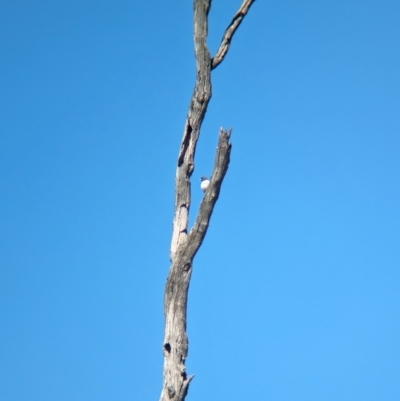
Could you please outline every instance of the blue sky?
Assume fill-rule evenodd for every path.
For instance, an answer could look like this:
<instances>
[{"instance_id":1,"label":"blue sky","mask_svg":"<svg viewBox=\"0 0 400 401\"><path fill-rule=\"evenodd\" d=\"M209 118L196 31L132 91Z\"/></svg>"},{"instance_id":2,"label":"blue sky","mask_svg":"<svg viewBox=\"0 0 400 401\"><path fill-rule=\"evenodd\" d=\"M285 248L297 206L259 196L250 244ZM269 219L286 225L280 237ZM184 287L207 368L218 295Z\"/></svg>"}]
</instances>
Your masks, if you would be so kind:
<instances>
[{"instance_id":1,"label":"blue sky","mask_svg":"<svg viewBox=\"0 0 400 401\"><path fill-rule=\"evenodd\" d=\"M189 356L187 362L188 374L195 374L187 400L195 401L208 399L296 401L400 400L400 180L400 3L396 1L256 1L236 35L226 60L213 72L213 95L196 154L191 221L202 197L198 178L211 172L219 127L233 127L231 164L205 241L195 260L188 305ZM191 2L2 1L0 17L0 361L0 400L85 401L158 399L162 381L163 291L169 265L175 166L187 108L194 84ZM209 47L214 54L223 32L241 2L214 1L210 16Z\"/></svg>"}]
</instances>

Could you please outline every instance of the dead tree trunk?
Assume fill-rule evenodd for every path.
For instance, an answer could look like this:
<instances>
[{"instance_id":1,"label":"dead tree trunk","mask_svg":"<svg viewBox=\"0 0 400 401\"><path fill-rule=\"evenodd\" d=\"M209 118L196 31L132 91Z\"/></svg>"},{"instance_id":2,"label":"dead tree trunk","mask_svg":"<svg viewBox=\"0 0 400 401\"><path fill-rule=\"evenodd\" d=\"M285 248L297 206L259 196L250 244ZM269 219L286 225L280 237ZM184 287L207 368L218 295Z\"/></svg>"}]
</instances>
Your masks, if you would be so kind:
<instances>
[{"instance_id":1,"label":"dead tree trunk","mask_svg":"<svg viewBox=\"0 0 400 401\"><path fill-rule=\"evenodd\" d=\"M211 0L194 0L194 42L196 62L196 81L187 116L179 153L175 181L175 196L173 230L170 252L171 265L166 284L164 299L165 329L163 350L164 354L163 385L160 401L181 401L185 399L190 381L194 377L186 375L185 362L188 352L188 340L186 332L186 317L188 290L191 276L193 260L205 237L213 210L219 195L221 186L229 164L231 147L230 138L231 130L220 130L214 166L209 186L201 203L197 217L193 227L188 232L188 220L191 201L190 178L194 170L194 157L201 126L211 97L211 70L217 67L223 60L228 51L232 37L247 13L254 0L244 0L225 32L220 46L215 56L211 58L206 42L208 27L208 14L211 4Z\"/></svg>"}]
</instances>

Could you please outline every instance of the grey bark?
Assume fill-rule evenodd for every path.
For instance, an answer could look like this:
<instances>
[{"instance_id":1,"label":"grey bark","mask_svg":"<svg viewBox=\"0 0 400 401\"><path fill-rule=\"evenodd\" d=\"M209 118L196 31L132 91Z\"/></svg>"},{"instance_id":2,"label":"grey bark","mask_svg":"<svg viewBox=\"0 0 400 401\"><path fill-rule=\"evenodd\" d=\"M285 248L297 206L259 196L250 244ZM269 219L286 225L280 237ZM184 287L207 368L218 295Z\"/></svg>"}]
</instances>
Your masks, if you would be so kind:
<instances>
[{"instance_id":1,"label":"grey bark","mask_svg":"<svg viewBox=\"0 0 400 401\"><path fill-rule=\"evenodd\" d=\"M205 237L213 210L219 196L221 186L229 165L231 147L230 138L231 130L220 129L213 171L210 180L210 184L202 200L197 217L193 226L188 233L188 220L191 201L191 186L190 179L194 169L194 157L201 126L212 94L211 81L211 70L219 65L223 60L227 53L231 39L252 4L255 0L244 0L242 4L224 33L220 47L215 56L211 58L206 42L208 27L208 15L212 0L194 0L194 43L196 62L196 81L194 91L190 103L179 153L175 181L175 197L173 227L170 255L171 265L166 283L164 299L165 329L163 351L164 355L163 384L160 401L183 401L186 396L189 384L193 377L186 374L185 362L188 352L188 340L186 332L186 317L188 290L192 271L193 260Z\"/></svg>"}]
</instances>

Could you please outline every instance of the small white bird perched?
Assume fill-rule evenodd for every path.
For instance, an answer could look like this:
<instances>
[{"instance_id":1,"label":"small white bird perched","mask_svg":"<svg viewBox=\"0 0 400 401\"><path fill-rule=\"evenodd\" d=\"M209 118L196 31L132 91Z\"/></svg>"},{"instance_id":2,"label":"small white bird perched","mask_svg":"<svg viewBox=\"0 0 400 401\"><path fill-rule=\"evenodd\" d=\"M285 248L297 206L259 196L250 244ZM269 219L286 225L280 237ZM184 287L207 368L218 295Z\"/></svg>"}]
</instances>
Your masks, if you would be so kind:
<instances>
[{"instance_id":1,"label":"small white bird perched","mask_svg":"<svg viewBox=\"0 0 400 401\"><path fill-rule=\"evenodd\" d=\"M211 182L207 179L208 178L203 176L200 178L201 182L201 186L200 184L201 189L205 192L208 187L210 183Z\"/></svg>"}]
</instances>

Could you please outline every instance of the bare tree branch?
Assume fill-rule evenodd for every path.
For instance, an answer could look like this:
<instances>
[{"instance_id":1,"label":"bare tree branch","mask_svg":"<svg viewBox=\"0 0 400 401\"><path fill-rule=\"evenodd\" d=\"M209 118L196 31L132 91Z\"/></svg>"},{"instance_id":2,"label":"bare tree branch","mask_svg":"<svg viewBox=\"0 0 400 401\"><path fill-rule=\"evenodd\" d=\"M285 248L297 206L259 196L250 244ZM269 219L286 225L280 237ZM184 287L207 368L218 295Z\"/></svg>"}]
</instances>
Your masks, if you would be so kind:
<instances>
[{"instance_id":1,"label":"bare tree branch","mask_svg":"<svg viewBox=\"0 0 400 401\"><path fill-rule=\"evenodd\" d=\"M238 11L236 13L227 29L225 31L219 48L216 54L212 59L212 69L214 69L222 62L226 55L229 49L230 43L234 34L240 25L243 19L254 2L256 0L244 0Z\"/></svg>"},{"instance_id":2,"label":"bare tree branch","mask_svg":"<svg viewBox=\"0 0 400 401\"><path fill-rule=\"evenodd\" d=\"M171 265L165 287L164 302L165 326L163 351L164 355L163 384L160 401L184 401L187 393L189 384L193 377L186 374L185 362L188 352L188 340L186 332L186 318L188 291L192 270L193 260L205 237L213 210L219 196L221 186L229 165L231 146L229 139L232 130L220 130L219 138L214 167L209 186L200 205L198 216L192 229L188 232L188 220L191 201L191 184L190 179L194 169L194 160L197 142L200 134L200 130L212 94L211 81L212 62L206 42L208 27L208 14L212 0L194 0L194 42L196 62L196 82L190 103L185 125L178 158L175 180L175 196L173 229L170 252ZM222 61L228 49L227 48L218 64Z\"/></svg>"},{"instance_id":3,"label":"bare tree branch","mask_svg":"<svg viewBox=\"0 0 400 401\"><path fill-rule=\"evenodd\" d=\"M205 237L213 210L219 196L221 186L229 165L231 148L231 143L229 142L231 130L223 130L221 127L219 137L219 141L216 154L213 172L210 180L210 184L201 203L196 221L188 236L187 247L190 253L194 257L197 251L200 247Z\"/></svg>"}]
</instances>

